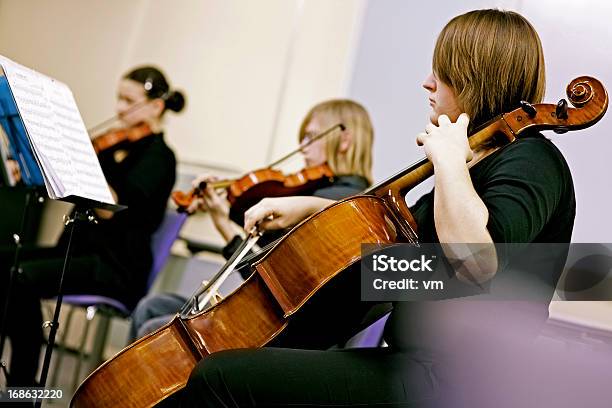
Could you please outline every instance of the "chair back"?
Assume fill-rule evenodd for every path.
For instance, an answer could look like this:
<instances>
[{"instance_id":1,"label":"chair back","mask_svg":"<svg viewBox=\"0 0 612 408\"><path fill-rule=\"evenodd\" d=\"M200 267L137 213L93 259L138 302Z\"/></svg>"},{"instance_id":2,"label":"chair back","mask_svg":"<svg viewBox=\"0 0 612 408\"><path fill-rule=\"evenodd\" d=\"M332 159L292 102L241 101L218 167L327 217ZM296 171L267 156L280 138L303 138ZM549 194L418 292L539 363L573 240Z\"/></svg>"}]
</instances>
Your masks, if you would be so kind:
<instances>
[{"instance_id":1,"label":"chair back","mask_svg":"<svg viewBox=\"0 0 612 408\"><path fill-rule=\"evenodd\" d=\"M384 328L387 320L389 316L389 313L387 313L355 336L348 342L351 344L347 344L347 347L352 348L359 348L376 347L380 346L383 336Z\"/></svg>"},{"instance_id":2,"label":"chair back","mask_svg":"<svg viewBox=\"0 0 612 408\"><path fill-rule=\"evenodd\" d=\"M156 231L152 236L151 243L151 247L153 258L152 268L149 274L147 285L147 291L150 289L159 273L163 268L170 254L171 247L178 236L181 229L187 217L187 213L178 213L177 211L168 209L162 222Z\"/></svg>"}]
</instances>

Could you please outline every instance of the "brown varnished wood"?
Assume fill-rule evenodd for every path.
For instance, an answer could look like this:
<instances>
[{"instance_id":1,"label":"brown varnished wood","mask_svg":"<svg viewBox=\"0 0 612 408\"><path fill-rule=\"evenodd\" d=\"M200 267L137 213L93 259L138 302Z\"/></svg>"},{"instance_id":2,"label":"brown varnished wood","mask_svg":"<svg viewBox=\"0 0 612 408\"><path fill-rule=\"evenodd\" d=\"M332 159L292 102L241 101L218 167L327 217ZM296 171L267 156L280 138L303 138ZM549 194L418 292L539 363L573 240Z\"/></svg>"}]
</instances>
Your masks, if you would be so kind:
<instances>
[{"instance_id":1,"label":"brown varnished wood","mask_svg":"<svg viewBox=\"0 0 612 408\"><path fill-rule=\"evenodd\" d=\"M176 318L168 325L129 346L94 372L82 383L71 402L73 407L150 407L184 386L191 370L199 358L216 351L242 347L259 347L266 344L290 324L292 316L327 283L359 262L361 257L361 243L417 242L414 220L404 201L403 194L433 173L433 166L426 160L422 160L370 189L363 194L337 202L302 222L275 245L273 249L254 265L254 274L235 292L213 307L195 316L184 319ZM565 131L585 128L594 124L605 114L608 104L608 96L602 84L592 77L579 77L568 86L568 96L576 108L567 108L567 118L557 118L555 105L542 104L534 105L537 113L531 118L521 108L497 117L470 136L470 146L476 151L484 143L501 134L511 143L526 129L543 130L549 129Z\"/></svg>"},{"instance_id":2,"label":"brown varnished wood","mask_svg":"<svg viewBox=\"0 0 612 408\"><path fill-rule=\"evenodd\" d=\"M295 173L287 175L278 170L266 168L253 171L235 180L222 180L208 183L212 188L227 188L227 198L231 206L230 217L237 222L241 222L243 213L249 208L265 197L280 197L298 195L306 195L319 188L325 187L333 181L334 175L330 167L326 164L305 168ZM177 191L172 192L172 198L179 210L183 210L190 206L194 199L201 196L202 190L206 187L207 183L202 183L202 185L187 192Z\"/></svg>"},{"instance_id":3,"label":"brown varnished wood","mask_svg":"<svg viewBox=\"0 0 612 408\"><path fill-rule=\"evenodd\" d=\"M231 348L251 348L260 347L266 344L278 334L287 323L279 306L259 275L253 274L241 286L214 306L207 310L184 321L187 328L198 349L204 354L210 353Z\"/></svg>"},{"instance_id":4,"label":"brown varnished wood","mask_svg":"<svg viewBox=\"0 0 612 408\"><path fill-rule=\"evenodd\" d=\"M117 129L113 129L92 139L92 143L97 154L103 151L117 147L129 143L133 143L152 134L154 134L148 124L144 123L130 128Z\"/></svg>"},{"instance_id":5,"label":"brown varnished wood","mask_svg":"<svg viewBox=\"0 0 612 408\"><path fill-rule=\"evenodd\" d=\"M229 217L240 225L243 223L243 215L245 211L266 197L281 197L299 195L309 195L315 190L329 185L333 181L334 175L330 167L326 163L318 166L307 167L293 174L286 175L279 171L270 168L258 170L247 174L230 185L227 196L231 206Z\"/></svg>"},{"instance_id":6,"label":"brown varnished wood","mask_svg":"<svg viewBox=\"0 0 612 408\"><path fill-rule=\"evenodd\" d=\"M71 402L72 407L150 407L185 386L190 372L201 358L213 352L231 348L252 348L264 346L277 335L287 324L282 311L258 274L252 274L239 288L211 308L187 319L176 316L170 323L127 347L97 369L80 385Z\"/></svg>"},{"instance_id":7,"label":"brown varnished wood","mask_svg":"<svg viewBox=\"0 0 612 408\"><path fill-rule=\"evenodd\" d=\"M564 131L584 129L598 122L605 113L608 106L608 95L606 90L597 79L587 76L582 76L575 79L567 86L566 91L569 101L575 108L567 108L567 119L557 118L554 104L534 104L538 114L533 118L529 118L521 109L517 109L504 115L505 120L513 131L517 134L527 129Z\"/></svg>"},{"instance_id":8,"label":"brown varnished wood","mask_svg":"<svg viewBox=\"0 0 612 408\"><path fill-rule=\"evenodd\" d=\"M204 356L196 350L181 320L175 317L170 323L127 347L88 376L78 388L71 402L71 407L149 407L183 387L193 367ZM168 361L173 361L169 366Z\"/></svg>"},{"instance_id":9,"label":"brown varnished wood","mask_svg":"<svg viewBox=\"0 0 612 408\"><path fill-rule=\"evenodd\" d=\"M331 169L326 163L319 166L307 167L298 172L288 175L286 175L277 170L268 168L251 172L233 182L229 187L229 192L228 199L231 204L235 204L237 199L245 194L254 195L259 198L266 196L280 196L281 193L284 196L291 195L295 192L299 192L304 188L308 188L309 184L314 182L317 183L322 179L333 179L334 175ZM259 193L257 189L263 190Z\"/></svg>"},{"instance_id":10,"label":"brown varnished wood","mask_svg":"<svg viewBox=\"0 0 612 408\"><path fill-rule=\"evenodd\" d=\"M384 201L378 197L366 196L357 196L336 203L306 220L292 230L291 239L282 241L260 262L256 264L255 269L263 279L285 313L286 318L294 313L322 286L336 275L361 258L361 246L362 242L386 244L400 241L401 230L395 218L390 216ZM312 262L304 262L306 258L311 258L313 253L319 254L315 268ZM284 273L276 273L282 269Z\"/></svg>"}]
</instances>

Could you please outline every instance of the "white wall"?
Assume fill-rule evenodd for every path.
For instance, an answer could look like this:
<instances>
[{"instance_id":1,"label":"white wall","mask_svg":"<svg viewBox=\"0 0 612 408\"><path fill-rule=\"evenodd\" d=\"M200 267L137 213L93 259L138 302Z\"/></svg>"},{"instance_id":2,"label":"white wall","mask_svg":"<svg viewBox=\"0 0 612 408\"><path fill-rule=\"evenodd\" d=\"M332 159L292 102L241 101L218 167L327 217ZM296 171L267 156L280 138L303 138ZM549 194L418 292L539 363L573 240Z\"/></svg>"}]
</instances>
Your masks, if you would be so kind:
<instances>
[{"instance_id":1,"label":"white wall","mask_svg":"<svg viewBox=\"0 0 612 408\"><path fill-rule=\"evenodd\" d=\"M584 0L580 1L558 0L542 0L538 1L525 1L522 12L531 20L540 33L545 53L547 66L547 100L556 101L565 95L565 87L570 79L582 75L591 75L601 80L607 88L609 94L612 90L612 31L609 26L612 19L612 3L605 0ZM609 109L607 115L596 125L584 131L570 133L552 138L565 155L571 168L574 179L577 201L577 214L573 237L573 242L612 242L612 218L609 211L612 200L609 177L612 172L612 162L610 158L612 151L612 110Z\"/></svg>"},{"instance_id":2,"label":"white wall","mask_svg":"<svg viewBox=\"0 0 612 408\"><path fill-rule=\"evenodd\" d=\"M425 155L414 143L415 135L423 129L428 120L427 92L420 85L430 71L433 48L438 34L447 21L454 16L471 9L496 7L518 11L530 20L540 35L543 45L547 67L547 83L546 102L555 102L565 96L565 88L571 79L580 75L591 75L601 80L612 92L612 31L609 26L612 19L612 3L605 0L539 0L493 1L465 0L461 2L442 0L423 2L411 2L399 0L369 0L364 16L360 41L350 87L349 95L363 102L371 112L376 130L374 170L377 180L386 177ZM546 132L563 152L571 168L576 189L577 213L573 237L573 242L612 242L612 224L609 210L612 199L609 177L612 172L612 111L608 113L598 124L586 130L560 135ZM592 326L612 328L612 302L552 302L551 316ZM410 201L432 186L427 185L408 196Z\"/></svg>"},{"instance_id":3,"label":"white wall","mask_svg":"<svg viewBox=\"0 0 612 408\"><path fill-rule=\"evenodd\" d=\"M270 0L254 1L232 0L134 0L82 1L78 0L30 1L0 0L0 54L66 82L73 90L86 124L91 126L113 115L117 79L134 65L154 63L165 71L172 85L186 92L188 109L179 116L167 114L166 139L177 151L182 176L178 187L185 188L195 173L208 170L216 173L237 174L259 167L297 146L297 132L301 118L312 105L324 99L341 96L346 92L350 64L364 2L360 0ZM192 238L221 240L200 217L193 217L186 226L183 233Z\"/></svg>"},{"instance_id":4,"label":"white wall","mask_svg":"<svg viewBox=\"0 0 612 408\"><path fill-rule=\"evenodd\" d=\"M374 175L379 180L422 156L413 138L427 124L427 94L419 85L430 70L432 49L438 32L453 15L475 8L496 7L515 9L531 20L542 37L548 69L547 102L563 97L565 84L577 74L593 74L612 88L612 29L612 4L604 0L481 0L416 2L401 0L282 0L131 0L81 1L77 0L31 1L0 0L0 53L70 84L88 126L113 114L116 80L135 64L154 63L165 69L173 85L186 91L189 109L181 116L168 115L167 134L182 163L195 162L197 167L224 167L228 172L252 169L294 147L299 121L309 107L325 98L348 95L361 101L371 112L376 129ZM612 197L609 185L612 114L608 114L599 124L587 130L554 137L572 167L577 192L578 212L573 240L577 242L612 242L612 227L607 211ZM185 231L191 237L217 237L199 224L190 222Z\"/></svg>"},{"instance_id":5,"label":"white wall","mask_svg":"<svg viewBox=\"0 0 612 408\"><path fill-rule=\"evenodd\" d=\"M532 22L542 39L547 67L547 83L546 102L555 102L565 96L565 87L573 77L586 74L595 76L612 90L612 31L609 26L612 19L612 3L604 0L562 1L551 0L493 1L468 0L460 2L450 1L410 2L399 0L378 0L368 2L349 94L365 103L373 117L377 134L374 167L375 177L380 180L425 155L414 143L415 135L423 129L428 120L427 93L420 85L430 71L432 52L437 35L451 17L471 9L496 7L510 9L520 12ZM547 133L562 150L572 170L576 189L578 211L573 237L574 242L612 242L612 225L609 214L609 204L612 200L612 191L609 187L608 174L612 173L612 164L609 158L612 151L612 114L608 113L598 124L586 130L558 136L551 132Z\"/></svg>"},{"instance_id":6,"label":"white wall","mask_svg":"<svg viewBox=\"0 0 612 408\"><path fill-rule=\"evenodd\" d=\"M214 164L244 170L263 165L271 153L279 154L295 146L299 120L310 106L321 99L339 95L343 90L354 32L358 24L362 1L288 0L245 1L235 0L180 0L97 1L60 0L52 2L2 0L0 4L0 52L10 58L68 83L76 97L87 125L92 125L114 114L115 86L121 74L137 64L152 63L163 68L173 85L184 90L188 97L188 110L178 118L168 115L168 138L183 161ZM277 109L280 115L278 131L275 135ZM281 89L281 80L286 75L286 89ZM286 103L279 107L277 102L282 97Z\"/></svg>"}]
</instances>

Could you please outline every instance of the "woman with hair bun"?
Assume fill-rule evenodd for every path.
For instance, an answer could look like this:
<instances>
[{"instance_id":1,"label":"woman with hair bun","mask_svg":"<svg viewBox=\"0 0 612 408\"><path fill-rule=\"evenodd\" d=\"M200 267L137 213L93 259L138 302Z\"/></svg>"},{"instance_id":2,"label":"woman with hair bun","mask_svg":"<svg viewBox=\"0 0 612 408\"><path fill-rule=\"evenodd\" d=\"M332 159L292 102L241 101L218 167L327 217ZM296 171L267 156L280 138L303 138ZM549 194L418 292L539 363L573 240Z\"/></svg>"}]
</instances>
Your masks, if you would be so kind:
<instances>
[{"instance_id":1,"label":"woman with hair bun","mask_svg":"<svg viewBox=\"0 0 612 408\"><path fill-rule=\"evenodd\" d=\"M83 293L101 295L117 299L131 309L145 293L147 280L152 263L151 237L163 220L168 199L176 178L176 160L173 152L164 141L163 118L166 111L180 112L184 108L185 99L182 93L171 88L162 72L155 67L145 66L134 69L123 76L119 83L116 110L121 126L128 129L147 124L149 130L146 135L130 143L122 143L98 151L98 158L110 188L117 202L129 208L114 214L103 210L98 210L98 223L80 225L72 242L73 257L64 278L63 289L66 294ZM8 386L34 386L38 365L40 348L43 338L40 298L55 297L68 234L65 233L55 248L38 248L22 252L20 268L12 287L8 309L7 333L11 341L12 353ZM7 288L12 253L0 254L0 288ZM4 306L6 293L0 289L0 307Z\"/></svg>"},{"instance_id":2,"label":"woman with hair bun","mask_svg":"<svg viewBox=\"0 0 612 408\"><path fill-rule=\"evenodd\" d=\"M142 123L148 123L154 130L161 130L161 121L166 111L181 112L185 105L184 95L179 91L171 89L163 73L157 68L150 66L144 66L132 70L123 76L119 84L117 111L119 117L126 126L133 126ZM147 98L149 102L140 106Z\"/></svg>"}]
</instances>

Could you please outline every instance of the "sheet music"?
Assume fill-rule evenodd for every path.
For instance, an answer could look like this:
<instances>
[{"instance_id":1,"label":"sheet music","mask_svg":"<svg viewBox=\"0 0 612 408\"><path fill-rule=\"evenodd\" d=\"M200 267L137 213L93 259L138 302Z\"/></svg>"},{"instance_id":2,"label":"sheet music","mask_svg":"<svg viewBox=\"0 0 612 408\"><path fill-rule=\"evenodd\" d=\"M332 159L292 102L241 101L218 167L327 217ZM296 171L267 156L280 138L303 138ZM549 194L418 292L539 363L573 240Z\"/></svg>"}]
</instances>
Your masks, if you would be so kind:
<instances>
[{"instance_id":1,"label":"sheet music","mask_svg":"<svg viewBox=\"0 0 612 408\"><path fill-rule=\"evenodd\" d=\"M54 199L74 195L106 203L114 202L72 93L65 84L18 64L0 56L0 63L4 70L21 116L33 147L34 154L45 176L45 183L50 196Z\"/></svg>"}]
</instances>

